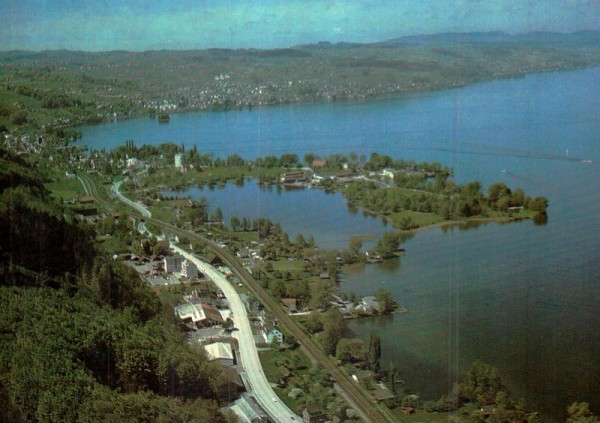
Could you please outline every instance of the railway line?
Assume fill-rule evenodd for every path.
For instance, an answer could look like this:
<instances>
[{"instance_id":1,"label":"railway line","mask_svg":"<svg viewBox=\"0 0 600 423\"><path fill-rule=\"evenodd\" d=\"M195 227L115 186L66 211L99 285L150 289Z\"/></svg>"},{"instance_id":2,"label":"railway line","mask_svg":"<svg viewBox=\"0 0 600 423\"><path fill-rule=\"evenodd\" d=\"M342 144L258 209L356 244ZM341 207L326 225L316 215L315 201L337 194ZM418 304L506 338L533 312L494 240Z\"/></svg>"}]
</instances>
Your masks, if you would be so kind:
<instances>
[{"instance_id":1,"label":"railway line","mask_svg":"<svg viewBox=\"0 0 600 423\"><path fill-rule=\"evenodd\" d=\"M309 336L283 309L257 282L253 277L230 252L220 247L210 239L196 233L187 231L169 223L152 217L143 217L137 212L126 212L130 215L140 218L162 230L176 235L180 235L201 243L205 248L213 253L229 267L251 293L267 308L271 311L278 320L280 325L284 330L293 335L312 359L326 370L353 407L357 410L366 421L375 423L394 422L395 420L389 410L376 403L373 398L353 381L350 376L341 371L330 357L326 356ZM110 208L113 204L101 197L93 180L86 176L79 176L87 193L103 206Z\"/></svg>"}]
</instances>

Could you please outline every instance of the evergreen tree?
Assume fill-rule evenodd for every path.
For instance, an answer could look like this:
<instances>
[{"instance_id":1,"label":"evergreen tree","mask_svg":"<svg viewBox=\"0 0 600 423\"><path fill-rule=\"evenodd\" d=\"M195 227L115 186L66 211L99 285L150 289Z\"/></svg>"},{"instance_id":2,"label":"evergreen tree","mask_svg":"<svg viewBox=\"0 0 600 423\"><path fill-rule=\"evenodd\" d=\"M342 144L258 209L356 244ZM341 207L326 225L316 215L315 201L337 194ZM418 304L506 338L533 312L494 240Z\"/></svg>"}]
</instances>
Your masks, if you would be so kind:
<instances>
[{"instance_id":1,"label":"evergreen tree","mask_svg":"<svg viewBox=\"0 0 600 423\"><path fill-rule=\"evenodd\" d=\"M368 353L367 356L369 368L376 374L379 374L380 370L381 350L381 340L379 335L375 333L371 333L370 337Z\"/></svg>"}]
</instances>

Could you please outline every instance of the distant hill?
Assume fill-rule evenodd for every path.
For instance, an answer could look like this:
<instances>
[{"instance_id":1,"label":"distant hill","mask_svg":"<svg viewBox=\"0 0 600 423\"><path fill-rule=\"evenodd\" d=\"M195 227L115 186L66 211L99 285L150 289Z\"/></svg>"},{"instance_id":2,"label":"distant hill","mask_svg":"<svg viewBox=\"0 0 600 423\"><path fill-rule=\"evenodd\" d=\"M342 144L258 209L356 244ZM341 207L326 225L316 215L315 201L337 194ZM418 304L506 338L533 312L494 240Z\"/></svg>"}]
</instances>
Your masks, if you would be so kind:
<instances>
[{"instance_id":1,"label":"distant hill","mask_svg":"<svg viewBox=\"0 0 600 423\"><path fill-rule=\"evenodd\" d=\"M499 43L510 42L515 43L524 42L600 44L600 31L589 30L566 33L539 31L520 34L511 34L500 31L474 32L450 32L431 34L410 35L372 43L342 42L332 43L328 41L322 41L318 43L297 45L289 48L263 49L252 48L246 49L212 48L201 50L151 50L143 52L116 50L97 52L89 52L70 50L55 50L33 51L22 50L0 51L0 62L7 63L26 60L51 60L71 58L91 57L100 55L104 57L116 57L131 54L151 54L159 52L181 52L200 51L209 53L214 56L250 56L273 57L305 57L308 53L302 50L317 48L322 49L348 49L375 46L398 46L422 43Z\"/></svg>"},{"instance_id":2,"label":"distant hill","mask_svg":"<svg viewBox=\"0 0 600 423\"><path fill-rule=\"evenodd\" d=\"M308 44L297 46L297 48L314 49L345 49L362 47L366 46L387 47L391 47L406 46L418 44L475 43L521 43L525 42L546 43L567 43L600 44L600 31L581 31L570 33L546 32L533 32L522 34L511 34L500 31L490 31L488 32L461 32L455 33L451 32L431 34L423 34L406 36L373 43L354 43L344 42L332 43L327 41L323 41L315 44Z\"/></svg>"},{"instance_id":3,"label":"distant hill","mask_svg":"<svg viewBox=\"0 0 600 423\"><path fill-rule=\"evenodd\" d=\"M408 92L447 89L487 80L521 76L529 73L583 68L600 65L600 31L584 31L567 34L546 32L513 35L501 32L448 33L410 36L374 43L324 42L277 49L225 49L185 50L81 52L64 50L35 52L21 51L0 52L0 91L0 132L24 126L35 128L93 122L156 113L156 109L167 107L169 112L180 110L219 110L301 102L353 100L398 95Z\"/></svg>"},{"instance_id":4,"label":"distant hill","mask_svg":"<svg viewBox=\"0 0 600 423\"><path fill-rule=\"evenodd\" d=\"M407 36L371 44L377 46L394 46L407 44L424 43L520 43L524 42L547 43L590 43L600 44L600 31L582 31L570 33L544 32L534 32L522 34L516 34L512 35L505 32L497 31L491 31L489 32L447 33L430 34Z\"/></svg>"}]
</instances>

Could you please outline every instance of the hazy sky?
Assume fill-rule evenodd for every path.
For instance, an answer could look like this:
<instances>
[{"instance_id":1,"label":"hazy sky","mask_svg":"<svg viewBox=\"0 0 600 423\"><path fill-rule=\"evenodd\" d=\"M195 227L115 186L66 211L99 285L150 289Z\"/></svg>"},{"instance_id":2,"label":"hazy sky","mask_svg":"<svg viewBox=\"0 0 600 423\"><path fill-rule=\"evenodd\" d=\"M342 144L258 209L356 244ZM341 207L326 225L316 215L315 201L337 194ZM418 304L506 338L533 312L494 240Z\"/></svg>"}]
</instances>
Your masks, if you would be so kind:
<instances>
[{"instance_id":1,"label":"hazy sky","mask_svg":"<svg viewBox=\"0 0 600 423\"><path fill-rule=\"evenodd\" d=\"M444 32L483 31L499 30L511 33L519 33L539 30L569 32L585 29L600 30L600 0L327 0L158 0L0 0L0 50L25 49L29 50L62 49L97 51L119 49L134 50L224 47L258 48L283 47L326 40L333 42L343 41L360 42L379 41L405 35Z\"/></svg>"}]
</instances>

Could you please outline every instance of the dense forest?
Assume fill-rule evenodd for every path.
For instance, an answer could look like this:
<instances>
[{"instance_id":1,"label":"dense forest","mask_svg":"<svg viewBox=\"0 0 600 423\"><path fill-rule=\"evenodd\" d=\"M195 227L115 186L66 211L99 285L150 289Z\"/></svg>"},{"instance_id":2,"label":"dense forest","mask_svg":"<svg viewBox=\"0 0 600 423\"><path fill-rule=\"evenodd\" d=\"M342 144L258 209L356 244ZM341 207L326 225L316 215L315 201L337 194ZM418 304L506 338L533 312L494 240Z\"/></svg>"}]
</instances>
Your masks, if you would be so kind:
<instances>
[{"instance_id":1,"label":"dense forest","mask_svg":"<svg viewBox=\"0 0 600 423\"><path fill-rule=\"evenodd\" d=\"M172 309L162 307L158 298L133 271L113 261L95 245L95 231L77 219L49 196L42 183L44 179L32 165L15 155L0 149L0 413L3 422L67 422L76 421L149 422L213 422L226 421L219 411L219 406L230 400L228 387L219 367L207 361L203 352L188 346L184 335L173 322Z\"/></svg>"}]
</instances>

